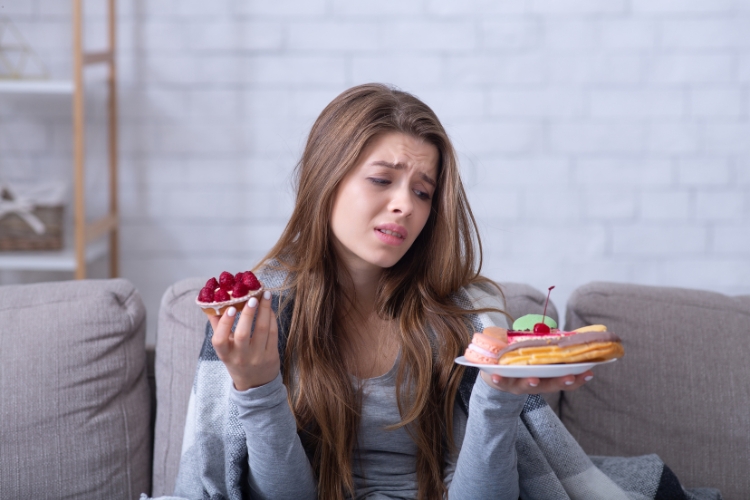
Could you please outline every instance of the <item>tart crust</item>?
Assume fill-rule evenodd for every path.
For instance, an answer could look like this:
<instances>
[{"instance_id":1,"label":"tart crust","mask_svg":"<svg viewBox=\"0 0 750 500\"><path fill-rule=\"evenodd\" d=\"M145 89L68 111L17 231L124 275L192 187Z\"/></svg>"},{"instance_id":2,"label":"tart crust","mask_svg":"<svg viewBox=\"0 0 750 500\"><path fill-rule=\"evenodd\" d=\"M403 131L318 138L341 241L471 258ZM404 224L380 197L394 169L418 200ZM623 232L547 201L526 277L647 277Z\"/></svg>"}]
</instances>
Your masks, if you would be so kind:
<instances>
[{"instance_id":1,"label":"tart crust","mask_svg":"<svg viewBox=\"0 0 750 500\"><path fill-rule=\"evenodd\" d=\"M238 310L242 308L247 301L252 297L259 297L264 290L263 286L260 289L254 290L243 296L225 301L217 302L201 302L196 298L195 302L209 318L213 316L221 316L229 307L233 306L237 308Z\"/></svg>"}]
</instances>

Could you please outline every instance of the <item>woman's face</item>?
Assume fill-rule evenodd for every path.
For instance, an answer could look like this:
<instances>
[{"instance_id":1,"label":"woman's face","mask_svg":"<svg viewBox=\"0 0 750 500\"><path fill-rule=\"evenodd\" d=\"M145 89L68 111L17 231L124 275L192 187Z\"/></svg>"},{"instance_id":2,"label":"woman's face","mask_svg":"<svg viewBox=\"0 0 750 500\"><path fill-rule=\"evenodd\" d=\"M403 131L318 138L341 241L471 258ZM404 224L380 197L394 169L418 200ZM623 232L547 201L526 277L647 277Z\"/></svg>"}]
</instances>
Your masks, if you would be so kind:
<instances>
[{"instance_id":1,"label":"woman's face","mask_svg":"<svg viewBox=\"0 0 750 500\"><path fill-rule=\"evenodd\" d=\"M361 154L357 164L342 180L335 196L331 220L334 246L350 272L381 270L395 265L411 246L423 228L430 214L437 181L438 150L434 145L401 133L393 132L375 136Z\"/></svg>"}]
</instances>

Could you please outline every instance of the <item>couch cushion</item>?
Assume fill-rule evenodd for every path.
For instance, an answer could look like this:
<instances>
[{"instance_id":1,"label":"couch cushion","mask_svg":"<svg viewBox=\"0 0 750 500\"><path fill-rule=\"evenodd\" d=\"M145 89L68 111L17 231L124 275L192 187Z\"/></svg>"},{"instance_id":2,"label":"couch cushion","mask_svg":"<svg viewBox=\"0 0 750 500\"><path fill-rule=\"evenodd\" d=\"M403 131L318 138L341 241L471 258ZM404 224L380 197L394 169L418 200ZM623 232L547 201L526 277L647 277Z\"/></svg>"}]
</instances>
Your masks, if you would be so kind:
<instances>
[{"instance_id":1,"label":"couch cushion","mask_svg":"<svg viewBox=\"0 0 750 500\"><path fill-rule=\"evenodd\" d=\"M532 287L526 284L516 283L499 283L505 295L506 299L507 311L514 320L526 314L542 314L546 300L547 295ZM559 321L557 310L552 300L550 300L547 309L547 315L554 319L555 321Z\"/></svg>"},{"instance_id":2,"label":"couch cushion","mask_svg":"<svg viewBox=\"0 0 750 500\"><path fill-rule=\"evenodd\" d=\"M750 476L746 467L750 462L750 336L750 297L732 297L712 292L673 288L593 282L574 291L567 305L566 328L570 329L589 324L604 323L624 340L625 357L612 364L595 368L595 379L577 391L565 393L560 409L564 423L589 454L634 456L656 452L687 487L717 487L728 500L745 498L750 489Z\"/></svg>"},{"instance_id":3,"label":"couch cushion","mask_svg":"<svg viewBox=\"0 0 750 500\"><path fill-rule=\"evenodd\" d=\"M145 353L145 309L139 294L131 283L123 279L71 281L0 287L0 472L0 498L138 498L139 494L150 490L151 433L149 388L147 383Z\"/></svg>"},{"instance_id":4,"label":"couch cushion","mask_svg":"<svg viewBox=\"0 0 750 500\"><path fill-rule=\"evenodd\" d=\"M172 495L179 465L188 402L200 350L205 335L206 315L194 304L197 294L208 278L190 278L173 284L164 294L159 315L156 349L157 412L154 443L153 495ZM514 318L529 313L541 313L547 296L528 285L516 283L505 283L501 285L506 298L508 313ZM550 301L547 313L557 321L558 315L554 304Z\"/></svg>"},{"instance_id":5,"label":"couch cushion","mask_svg":"<svg viewBox=\"0 0 750 500\"><path fill-rule=\"evenodd\" d=\"M152 483L153 487L153 496L172 495L179 465L187 408L200 350L204 339L207 320L205 315L195 303L198 292L208 278L190 278L176 283L167 289L162 298L157 326L155 370L156 380L157 410L154 439L154 457Z\"/></svg>"}]
</instances>

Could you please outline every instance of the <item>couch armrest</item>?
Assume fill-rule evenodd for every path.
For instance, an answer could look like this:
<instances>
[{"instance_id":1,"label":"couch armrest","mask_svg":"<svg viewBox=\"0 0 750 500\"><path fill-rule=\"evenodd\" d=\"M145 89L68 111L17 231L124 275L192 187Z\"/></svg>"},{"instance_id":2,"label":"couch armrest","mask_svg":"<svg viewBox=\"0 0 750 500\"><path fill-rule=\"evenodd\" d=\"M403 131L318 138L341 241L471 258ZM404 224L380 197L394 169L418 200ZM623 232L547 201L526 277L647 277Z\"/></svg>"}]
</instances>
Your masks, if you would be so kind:
<instances>
[{"instance_id":1,"label":"couch armrest","mask_svg":"<svg viewBox=\"0 0 750 500\"><path fill-rule=\"evenodd\" d=\"M155 346L151 345L146 345L146 366L150 400L151 404L150 425L152 432L155 427L157 409L156 388L155 363ZM150 450L151 462L153 465L153 442Z\"/></svg>"},{"instance_id":2,"label":"couch armrest","mask_svg":"<svg viewBox=\"0 0 750 500\"><path fill-rule=\"evenodd\" d=\"M728 296L708 291L614 283L592 283L575 290L567 303L566 330L600 322L621 337L625 348L625 357L612 364L595 368L593 380L578 390L565 394L561 407L563 423L589 454L629 456L656 453L664 460L686 487L717 487L726 499L746 498L750 487L747 465L750 461L750 364L750 298Z\"/></svg>"},{"instance_id":3,"label":"couch armrest","mask_svg":"<svg viewBox=\"0 0 750 500\"><path fill-rule=\"evenodd\" d=\"M135 498L150 491L151 447L150 406L145 353L145 308L135 287L125 279L53 282L0 287L0 443L0 498Z\"/></svg>"}]
</instances>

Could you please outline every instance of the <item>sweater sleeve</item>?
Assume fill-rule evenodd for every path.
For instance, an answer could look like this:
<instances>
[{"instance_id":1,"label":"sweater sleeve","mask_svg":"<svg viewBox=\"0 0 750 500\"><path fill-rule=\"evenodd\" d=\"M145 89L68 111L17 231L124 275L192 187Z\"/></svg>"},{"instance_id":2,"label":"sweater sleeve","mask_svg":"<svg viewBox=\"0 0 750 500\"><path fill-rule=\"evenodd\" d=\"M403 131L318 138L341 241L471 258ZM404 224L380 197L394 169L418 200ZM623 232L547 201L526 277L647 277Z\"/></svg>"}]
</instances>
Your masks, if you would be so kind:
<instances>
[{"instance_id":1,"label":"sweater sleeve","mask_svg":"<svg viewBox=\"0 0 750 500\"><path fill-rule=\"evenodd\" d=\"M446 482L449 483L448 498L454 500L485 498L508 499L517 500L519 496L519 484L517 467L516 440L520 414L527 397L503 392L491 387L478 375L470 398L468 419L463 411L456 405L454 433L459 456L449 457L446 469Z\"/></svg>"},{"instance_id":2,"label":"sweater sleeve","mask_svg":"<svg viewBox=\"0 0 750 500\"><path fill-rule=\"evenodd\" d=\"M239 414L239 419L246 436L249 467L249 484L253 499L317 499L317 490L313 471L297 432L296 423L287 400L287 390L279 374L274 380L265 385L239 392L232 387L229 398L236 404Z\"/></svg>"}]
</instances>

